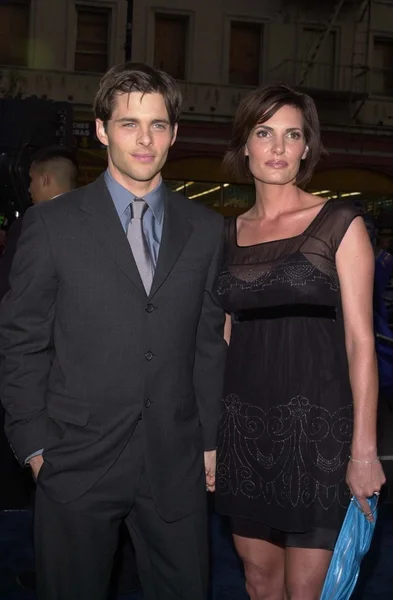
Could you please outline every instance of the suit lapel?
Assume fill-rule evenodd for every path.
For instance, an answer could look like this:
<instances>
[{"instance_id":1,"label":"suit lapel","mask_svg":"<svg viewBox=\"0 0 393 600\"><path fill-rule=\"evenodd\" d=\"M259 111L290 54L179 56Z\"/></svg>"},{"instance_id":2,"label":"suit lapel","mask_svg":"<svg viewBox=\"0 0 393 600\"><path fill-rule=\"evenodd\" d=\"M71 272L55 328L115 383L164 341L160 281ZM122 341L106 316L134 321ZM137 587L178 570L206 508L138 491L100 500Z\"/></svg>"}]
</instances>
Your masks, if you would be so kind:
<instances>
[{"instance_id":1,"label":"suit lapel","mask_svg":"<svg viewBox=\"0 0 393 600\"><path fill-rule=\"evenodd\" d=\"M151 289L150 298L155 294L165 281L179 257L193 230L193 226L187 218L180 213L174 204L172 194L167 191L165 199L164 219L162 235L158 259Z\"/></svg>"},{"instance_id":2,"label":"suit lapel","mask_svg":"<svg viewBox=\"0 0 393 600\"><path fill-rule=\"evenodd\" d=\"M117 264L142 294L146 296L145 290L129 244L113 202L105 182L104 176L102 174L94 183L90 185L84 198L81 204L81 208L84 212L86 216L85 224L91 234L100 245L104 246L108 254Z\"/></svg>"}]
</instances>

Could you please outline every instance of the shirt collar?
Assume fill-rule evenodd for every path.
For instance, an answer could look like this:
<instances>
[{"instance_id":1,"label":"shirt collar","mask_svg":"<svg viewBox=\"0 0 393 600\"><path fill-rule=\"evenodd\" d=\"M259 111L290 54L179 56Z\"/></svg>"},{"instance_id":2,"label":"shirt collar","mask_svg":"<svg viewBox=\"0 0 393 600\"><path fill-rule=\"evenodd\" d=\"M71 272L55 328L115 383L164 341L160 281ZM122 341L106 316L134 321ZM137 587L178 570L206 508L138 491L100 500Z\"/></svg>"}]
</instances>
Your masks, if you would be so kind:
<instances>
[{"instance_id":1,"label":"shirt collar","mask_svg":"<svg viewBox=\"0 0 393 600\"><path fill-rule=\"evenodd\" d=\"M107 168L104 176L106 184L113 200L118 215L121 216L128 208L131 202L137 197L118 182L113 177ZM162 223L164 211L164 204L162 196L163 192L163 182L161 177L157 186L150 192L143 197L143 199L147 204L151 210L156 220L160 223Z\"/></svg>"}]
</instances>

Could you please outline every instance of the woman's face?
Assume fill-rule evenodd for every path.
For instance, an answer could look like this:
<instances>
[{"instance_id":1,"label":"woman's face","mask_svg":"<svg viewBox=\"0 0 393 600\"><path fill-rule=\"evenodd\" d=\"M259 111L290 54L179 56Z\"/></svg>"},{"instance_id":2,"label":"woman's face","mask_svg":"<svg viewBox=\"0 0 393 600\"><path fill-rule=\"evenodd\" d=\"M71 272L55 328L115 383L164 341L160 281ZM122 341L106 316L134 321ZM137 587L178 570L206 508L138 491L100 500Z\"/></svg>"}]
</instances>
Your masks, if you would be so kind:
<instances>
[{"instance_id":1,"label":"woman's face","mask_svg":"<svg viewBox=\"0 0 393 600\"><path fill-rule=\"evenodd\" d=\"M249 158L249 167L252 174L255 179L269 184L284 185L294 181L298 173L301 160L307 156L308 149L305 141L303 117L300 110L291 106L283 106L267 121L254 127L249 136L245 146L245 153Z\"/></svg>"}]
</instances>

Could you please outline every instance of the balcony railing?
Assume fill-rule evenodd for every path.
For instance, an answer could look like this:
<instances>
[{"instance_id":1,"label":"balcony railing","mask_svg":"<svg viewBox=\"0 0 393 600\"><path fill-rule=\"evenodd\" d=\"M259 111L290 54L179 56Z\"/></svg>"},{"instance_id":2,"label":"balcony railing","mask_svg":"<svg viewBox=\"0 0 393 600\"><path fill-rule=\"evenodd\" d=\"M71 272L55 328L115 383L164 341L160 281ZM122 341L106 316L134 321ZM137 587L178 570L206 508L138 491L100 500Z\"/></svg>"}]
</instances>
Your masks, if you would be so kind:
<instances>
[{"instance_id":1,"label":"balcony railing","mask_svg":"<svg viewBox=\"0 0 393 600\"><path fill-rule=\"evenodd\" d=\"M309 63L306 61L287 59L268 72L267 80L271 82L281 82L291 86L297 87L301 84L302 87L312 90L328 92L339 95L339 94L346 95L351 94L355 96L367 96L370 89L370 72L369 68L365 66L337 65L321 62Z\"/></svg>"},{"instance_id":2,"label":"balcony railing","mask_svg":"<svg viewBox=\"0 0 393 600\"><path fill-rule=\"evenodd\" d=\"M29 96L46 97L52 100L61 101L68 101L79 105L91 104L98 86L101 75L93 73L84 73L64 71L43 70L4 66L0 65L0 95L18 96L23 97Z\"/></svg>"},{"instance_id":3,"label":"balcony railing","mask_svg":"<svg viewBox=\"0 0 393 600\"><path fill-rule=\"evenodd\" d=\"M319 103L324 112L323 121L333 123L347 118L345 114L351 100L360 100L370 98L370 105L364 118L366 123L374 124L391 119L393 96L393 70L370 69L343 65L333 65L326 63L318 63L308 66L306 62L288 59L284 61L274 68L266 72L261 84L280 82L296 87L304 77L303 86ZM100 74L70 72L62 71L38 70L14 67L4 67L0 66L0 95L7 95L19 97L38 96L60 101L68 101L84 110L90 109L99 84ZM246 86L218 85L209 83L179 82L183 96L183 114L190 118L225 122L232 119L239 101L253 88Z\"/></svg>"}]
</instances>

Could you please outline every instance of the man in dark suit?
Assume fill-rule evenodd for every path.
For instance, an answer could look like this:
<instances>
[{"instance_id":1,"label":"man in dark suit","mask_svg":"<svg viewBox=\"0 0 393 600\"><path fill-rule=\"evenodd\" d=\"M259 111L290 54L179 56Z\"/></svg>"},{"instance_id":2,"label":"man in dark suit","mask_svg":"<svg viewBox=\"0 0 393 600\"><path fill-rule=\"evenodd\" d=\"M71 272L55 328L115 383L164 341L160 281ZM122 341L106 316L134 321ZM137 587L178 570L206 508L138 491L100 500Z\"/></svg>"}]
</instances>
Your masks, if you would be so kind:
<instances>
[{"instance_id":1,"label":"man in dark suit","mask_svg":"<svg viewBox=\"0 0 393 600\"><path fill-rule=\"evenodd\" d=\"M108 147L108 170L95 183L27 211L11 277L11 291L0 310L1 396L7 412L7 434L20 462L29 461L37 482L35 536L39 596L41 600L105 600L120 523L125 521L134 543L145 600L205 600L207 591L207 550L206 489L214 490L216 436L225 352L222 312L213 287L220 267L223 232L222 217L164 187L160 174L170 147L175 141L181 101L177 85L169 75L141 64L130 63L111 69L102 80L94 104L99 140Z\"/></svg>"}]
</instances>

